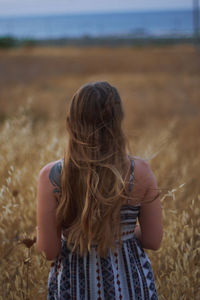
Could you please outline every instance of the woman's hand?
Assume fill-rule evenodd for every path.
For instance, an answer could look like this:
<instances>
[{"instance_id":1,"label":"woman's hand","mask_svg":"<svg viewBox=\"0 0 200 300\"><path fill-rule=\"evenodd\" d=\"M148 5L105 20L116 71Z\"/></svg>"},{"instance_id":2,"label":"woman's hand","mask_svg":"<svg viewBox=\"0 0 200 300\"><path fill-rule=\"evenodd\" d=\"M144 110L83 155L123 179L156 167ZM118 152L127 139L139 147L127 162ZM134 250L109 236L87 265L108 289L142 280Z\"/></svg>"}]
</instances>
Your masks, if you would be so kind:
<instances>
[{"instance_id":1,"label":"woman's hand","mask_svg":"<svg viewBox=\"0 0 200 300\"><path fill-rule=\"evenodd\" d=\"M137 225L136 225L135 229L134 234L137 240L138 239L140 242L141 240L141 229L139 224Z\"/></svg>"}]
</instances>

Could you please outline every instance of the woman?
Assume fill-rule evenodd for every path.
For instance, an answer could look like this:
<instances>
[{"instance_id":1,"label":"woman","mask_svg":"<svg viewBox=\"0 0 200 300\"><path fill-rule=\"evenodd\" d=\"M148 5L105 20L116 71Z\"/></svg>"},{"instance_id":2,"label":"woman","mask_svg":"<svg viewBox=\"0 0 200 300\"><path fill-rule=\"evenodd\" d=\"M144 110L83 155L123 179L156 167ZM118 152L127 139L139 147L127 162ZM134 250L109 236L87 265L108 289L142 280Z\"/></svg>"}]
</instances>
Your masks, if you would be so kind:
<instances>
[{"instance_id":1,"label":"woman","mask_svg":"<svg viewBox=\"0 0 200 300\"><path fill-rule=\"evenodd\" d=\"M118 299L158 299L151 264L143 248L157 250L160 246L162 235L161 206L156 182L153 174L149 166L144 160L127 155L125 139L121 126L123 118L122 103L118 91L107 82L97 82L83 85L73 96L67 119L68 147L64 159L49 163L40 171L37 198L37 249L44 252L48 260L53 260L49 274L48 287L48 300L61 299L103 299L107 300ZM140 225L135 225L137 217Z\"/></svg>"}]
</instances>

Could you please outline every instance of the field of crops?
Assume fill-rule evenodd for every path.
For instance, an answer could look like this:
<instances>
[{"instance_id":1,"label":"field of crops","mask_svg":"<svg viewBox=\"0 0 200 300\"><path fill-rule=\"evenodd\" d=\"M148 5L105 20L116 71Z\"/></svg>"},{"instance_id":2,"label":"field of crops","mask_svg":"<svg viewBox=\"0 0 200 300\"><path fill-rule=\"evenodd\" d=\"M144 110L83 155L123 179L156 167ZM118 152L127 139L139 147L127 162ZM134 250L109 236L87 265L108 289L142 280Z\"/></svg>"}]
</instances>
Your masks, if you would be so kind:
<instances>
[{"instance_id":1,"label":"field of crops","mask_svg":"<svg viewBox=\"0 0 200 300\"><path fill-rule=\"evenodd\" d=\"M26 48L0 51L0 206L0 287L0 300L44 300L46 296L48 273L50 262L46 261L43 255L37 253L34 242L36 222L36 189L39 170L47 163L62 157L67 143L65 128L65 110L74 92L84 83L99 80L106 80L117 87L123 100L125 113L124 130L130 142L131 154L148 159L162 191L164 234L162 246L158 251L147 251L153 266L160 300L195 300L199 299L200 289L200 187L199 183L200 173L200 55L190 46L165 46L167 47L125 48L57 48Z\"/></svg>"}]
</instances>

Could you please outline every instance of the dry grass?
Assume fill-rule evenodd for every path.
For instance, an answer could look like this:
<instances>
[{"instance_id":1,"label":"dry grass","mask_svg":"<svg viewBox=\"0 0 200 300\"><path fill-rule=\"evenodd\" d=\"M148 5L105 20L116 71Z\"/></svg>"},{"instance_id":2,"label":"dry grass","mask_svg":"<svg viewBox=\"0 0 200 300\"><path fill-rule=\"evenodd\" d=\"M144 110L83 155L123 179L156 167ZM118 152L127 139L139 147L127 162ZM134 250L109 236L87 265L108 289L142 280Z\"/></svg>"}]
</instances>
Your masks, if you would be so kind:
<instances>
[{"instance_id":1,"label":"dry grass","mask_svg":"<svg viewBox=\"0 0 200 300\"><path fill-rule=\"evenodd\" d=\"M49 266L43 256L37 254L33 245L35 233L36 188L38 172L46 163L62 157L66 143L64 119L65 115L64 108L76 89L85 82L96 80L107 80L117 86L123 99L126 117L124 125L125 131L130 140L132 154L148 158L160 186L164 190L162 199L163 207L164 235L161 249L156 252L148 252L153 265L160 300L168 299L197 299L200 292L200 239L200 218L200 192L199 188L200 168L200 158L199 154L200 144L199 134L200 122L200 59L191 47L148 48L135 49L131 48L81 48L23 49L0 52L0 103L1 107L0 146L0 159L1 163L0 176L0 224L0 265L1 269L0 278L1 289L0 300L11 299L45 299Z\"/></svg>"}]
</instances>

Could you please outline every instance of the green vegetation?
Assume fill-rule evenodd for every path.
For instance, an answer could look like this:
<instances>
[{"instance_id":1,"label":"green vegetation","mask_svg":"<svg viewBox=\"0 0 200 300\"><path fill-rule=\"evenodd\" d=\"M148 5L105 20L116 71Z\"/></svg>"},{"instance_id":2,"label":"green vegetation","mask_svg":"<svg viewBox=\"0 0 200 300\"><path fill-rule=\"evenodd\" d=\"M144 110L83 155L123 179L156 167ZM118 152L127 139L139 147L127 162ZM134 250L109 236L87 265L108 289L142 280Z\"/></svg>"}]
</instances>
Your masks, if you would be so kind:
<instances>
[{"instance_id":1,"label":"green vegetation","mask_svg":"<svg viewBox=\"0 0 200 300\"><path fill-rule=\"evenodd\" d=\"M33 46L37 43L34 40L30 39L18 39L11 36L3 36L5 37L0 37L0 48L10 48L26 46Z\"/></svg>"},{"instance_id":2,"label":"green vegetation","mask_svg":"<svg viewBox=\"0 0 200 300\"><path fill-rule=\"evenodd\" d=\"M6 36L4 37L0 37L0 48L26 47L35 46L35 45L42 46L112 46L154 46L152 45L159 46L173 45L186 44L190 44L194 43L193 37L134 37L120 37L115 36L94 38L89 36L85 36L80 38L70 38L48 39L41 40L33 39L18 39L11 36Z\"/></svg>"}]
</instances>

